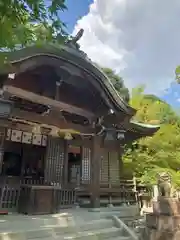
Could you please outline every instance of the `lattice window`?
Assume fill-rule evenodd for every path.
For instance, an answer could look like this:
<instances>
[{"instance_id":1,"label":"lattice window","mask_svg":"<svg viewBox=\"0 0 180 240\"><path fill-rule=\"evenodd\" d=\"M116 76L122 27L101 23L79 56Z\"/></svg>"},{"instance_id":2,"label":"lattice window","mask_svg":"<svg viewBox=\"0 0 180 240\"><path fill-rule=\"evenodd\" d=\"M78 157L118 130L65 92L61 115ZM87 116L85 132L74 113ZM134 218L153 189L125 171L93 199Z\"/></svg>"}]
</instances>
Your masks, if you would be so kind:
<instances>
[{"instance_id":1,"label":"lattice window","mask_svg":"<svg viewBox=\"0 0 180 240\"><path fill-rule=\"evenodd\" d=\"M62 140L58 138L49 138L48 141L46 159L46 165L45 176L45 180L49 183L54 184L58 184L62 183L63 177L63 173L64 161L65 153L64 155L65 148Z\"/></svg>"},{"instance_id":2,"label":"lattice window","mask_svg":"<svg viewBox=\"0 0 180 240\"><path fill-rule=\"evenodd\" d=\"M81 176L82 181L90 181L91 173L90 174L91 162L91 150L88 148L84 148L83 146L82 153L82 159L81 174L82 178Z\"/></svg>"}]
</instances>

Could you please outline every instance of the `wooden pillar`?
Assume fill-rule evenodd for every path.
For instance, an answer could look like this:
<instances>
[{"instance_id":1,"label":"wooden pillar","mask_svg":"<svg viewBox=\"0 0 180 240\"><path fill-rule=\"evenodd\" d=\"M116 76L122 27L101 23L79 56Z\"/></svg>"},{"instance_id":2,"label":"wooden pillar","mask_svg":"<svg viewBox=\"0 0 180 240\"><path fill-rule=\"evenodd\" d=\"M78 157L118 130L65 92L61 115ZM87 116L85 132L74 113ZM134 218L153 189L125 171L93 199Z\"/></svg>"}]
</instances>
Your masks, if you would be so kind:
<instances>
[{"instance_id":1,"label":"wooden pillar","mask_svg":"<svg viewBox=\"0 0 180 240\"><path fill-rule=\"evenodd\" d=\"M100 207L100 174L101 156L101 138L98 136L94 136L92 140L92 147L91 164L91 207L96 209Z\"/></svg>"}]
</instances>

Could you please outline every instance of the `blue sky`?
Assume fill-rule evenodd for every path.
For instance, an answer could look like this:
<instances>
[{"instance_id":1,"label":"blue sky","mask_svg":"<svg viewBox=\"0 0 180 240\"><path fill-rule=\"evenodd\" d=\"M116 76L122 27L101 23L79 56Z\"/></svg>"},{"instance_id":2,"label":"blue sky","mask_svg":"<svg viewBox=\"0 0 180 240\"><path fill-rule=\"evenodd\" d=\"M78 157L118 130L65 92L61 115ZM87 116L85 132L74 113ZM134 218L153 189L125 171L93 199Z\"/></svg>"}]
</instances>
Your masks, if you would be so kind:
<instances>
[{"instance_id":1,"label":"blue sky","mask_svg":"<svg viewBox=\"0 0 180 240\"><path fill-rule=\"evenodd\" d=\"M66 3L68 10L63 13L60 13L60 18L66 23L68 32L71 34L77 21L80 18L87 14L89 10L89 5L94 1L90 0L67 0ZM163 96L161 98L168 102L170 104L175 108L180 108L180 85L178 85L175 83L173 83L169 89L167 89ZM179 101L177 100L178 98L179 100Z\"/></svg>"},{"instance_id":2,"label":"blue sky","mask_svg":"<svg viewBox=\"0 0 180 240\"><path fill-rule=\"evenodd\" d=\"M164 96L160 97L163 99L174 107L174 108L179 110L180 108L180 86L179 84L173 83L169 89L167 89L166 94L165 92Z\"/></svg>"},{"instance_id":3,"label":"blue sky","mask_svg":"<svg viewBox=\"0 0 180 240\"><path fill-rule=\"evenodd\" d=\"M92 0L66 0L66 5L68 9L68 11L64 11L66 12L60 14L61 19L66 23L68 30L68 31L70 34L73 30L74 26L79 18L87 14L88 12L89 6L92 2Z\"/></svg>"}]
</instances>

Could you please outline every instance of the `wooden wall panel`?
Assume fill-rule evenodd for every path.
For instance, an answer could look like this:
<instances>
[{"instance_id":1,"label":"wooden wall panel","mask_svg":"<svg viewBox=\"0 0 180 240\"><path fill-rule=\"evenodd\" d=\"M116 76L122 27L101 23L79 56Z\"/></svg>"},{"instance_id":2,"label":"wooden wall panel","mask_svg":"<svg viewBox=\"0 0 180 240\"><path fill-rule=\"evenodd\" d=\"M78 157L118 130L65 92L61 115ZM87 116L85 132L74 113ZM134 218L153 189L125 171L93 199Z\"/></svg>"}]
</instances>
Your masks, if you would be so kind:
<instances>
[{"instance_id":1,"label":"wooden wall panel","mask_svg":"<svg viewBox=\"0 0 180 240\"><path fill-rule=\"evenodd\" d=\"M65 144L63 139L52 137L49 136L48 139L47 145L47 149L45 163L45 182L53 184L62 184L63 182L63 171L65 163Z\"/></svg>"},{"instance_id":2,"label":"wooden wall panel","mask_svg":"<svg viewBox=\"0 0 180 240\"><path fill-rule=\"evenodd\" d=\"M100 174L100 181L102 184L105 183L107 184L109 180L109 166L108 151L106 149L102 149L101 161Z\"/></svg>"},{"instance_id":3,"label":"wooden wall panel","mask_svg":"<svg viewBox=\"0 0 180 240\"><path fill-rule=\"evenodd\" d=\"M90 182L91 174L91 149L86 147L82 147L82 158L81 173L81 177L82 183L88 183Z\"/></svg>"},{"instance_id":4,"label":"wooden wall panel","mask_svg":"<svg viewBox=\"0 0 180 240\"><path fill-rule=\"evenodd\" d=\"M114 151L110 152L109 153L109 179L109 183L113 185L114 184L119 184L120 180L120 173L119 160L120 162L119 157L119 153Z\"/></svg>"}]
</instances>

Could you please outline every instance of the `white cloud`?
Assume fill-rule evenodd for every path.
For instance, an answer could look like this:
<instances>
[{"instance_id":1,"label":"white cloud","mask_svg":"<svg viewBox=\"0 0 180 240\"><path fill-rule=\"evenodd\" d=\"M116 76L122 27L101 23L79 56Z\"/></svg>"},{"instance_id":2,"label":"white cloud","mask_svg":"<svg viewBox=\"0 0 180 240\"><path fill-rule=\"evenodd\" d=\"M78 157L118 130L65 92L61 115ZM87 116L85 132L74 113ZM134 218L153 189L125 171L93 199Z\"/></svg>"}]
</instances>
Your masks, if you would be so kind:
<instances>
[{"instance_id":1,"label":"white cloud","mask_svg":"<svg viewBox=\"0 0 180 240\"><path fill-rule=\"evenodd\" d=\"M81 28L85 30L84 35L79 42L82 50L86 52L91 59L99 64L112 68L119 74L124 77L125 83L127 87L132 88L140 84L146 84L146 91L156 94L162 94L164 90L168 88L174 79L174 69L180 62L180 32L178 27L180 22L180 0L175 0L171 1L167 0L94 0L94 3L90 5L89 13L78 21L74 29L74 33Z\"/></svg>"}]
</instances>

